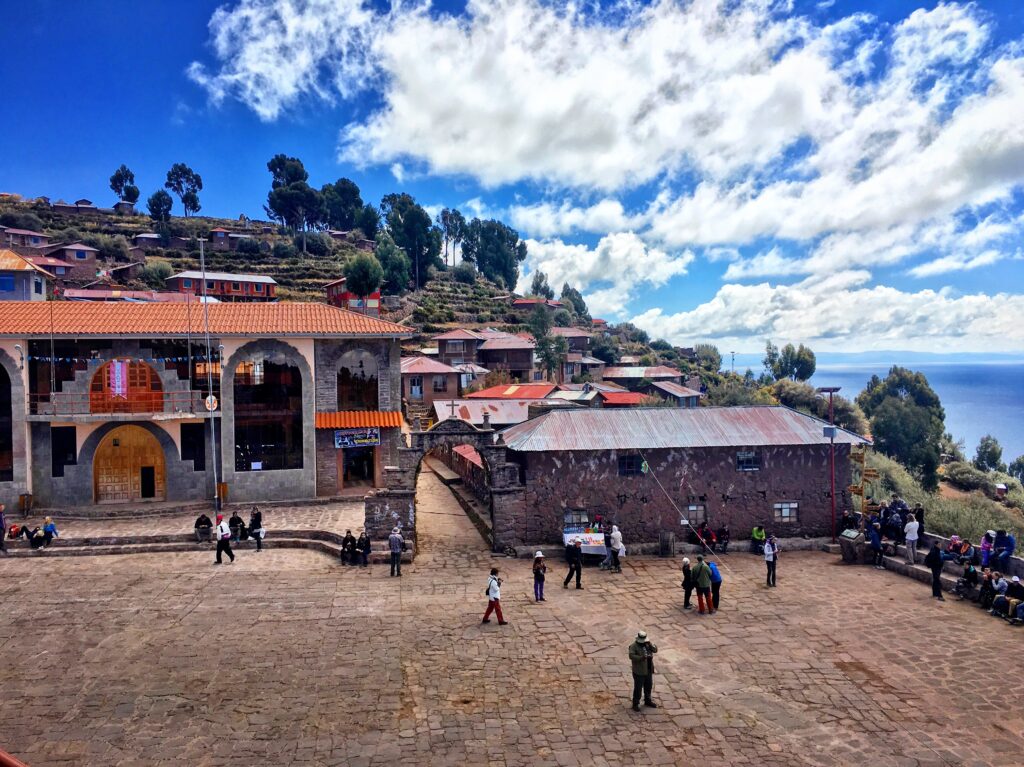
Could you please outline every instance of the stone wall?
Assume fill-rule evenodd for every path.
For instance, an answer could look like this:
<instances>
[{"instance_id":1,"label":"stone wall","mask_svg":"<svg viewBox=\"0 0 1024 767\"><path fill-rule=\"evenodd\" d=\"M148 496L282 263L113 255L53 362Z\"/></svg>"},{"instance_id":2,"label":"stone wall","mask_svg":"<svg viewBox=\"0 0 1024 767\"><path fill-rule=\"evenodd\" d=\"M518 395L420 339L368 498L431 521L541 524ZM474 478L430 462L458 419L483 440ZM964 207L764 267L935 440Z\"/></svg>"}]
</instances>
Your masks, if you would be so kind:
<instances>
[{"instance_id":1,"label":"stone wall","mask_svg":"<svg viewBox=\"0 0 1024 767\"><path fill-rule=\"evenodd\" d=\"M730 525L734 539L747 537L752 526L762 524L781 537L818 536L831 532L829 446L812 446L762 448L760 471L737 471L735 448L644 451L652 473L619 477L618 468L619 455L636 455L636 451L536 453L509 454L524 467L525 491L522 509L516 510L514 498L502 502L503 510L499 515L495 496L495 520L507 520L513 528L504 532L502 538L519 540L527 544L560 543L564 512L568 509L584 509L620 525L628 542L656 541L662 531L674 531L678 541L685 541L689 532L665 492L685 514L688 504L703 504L711 526ZM852 503L846 489L850 482L849 446L836 445L837 516ZM798 520L786 524L774 521L773 503L792 500L799 504Z\"/></svg>"},{"instance_id":2,"label":"stone wall","mask_svg":"<svg viewBox=\"0 0 1024 767\"><path fill-rule=\"evenodd\" d=\"M12 419L12 446L13 480L8 482L0 482L0 502L6 505L8 514L14 514L18 508L19 495L29 492L29 448L27 442L26 412L25 407L26 397L22 371L16 361L5 351L0 349L0 365L10 378L11 400L7 403L0 403L0 407L10 407Z\"/></svg>"}]
</instances>

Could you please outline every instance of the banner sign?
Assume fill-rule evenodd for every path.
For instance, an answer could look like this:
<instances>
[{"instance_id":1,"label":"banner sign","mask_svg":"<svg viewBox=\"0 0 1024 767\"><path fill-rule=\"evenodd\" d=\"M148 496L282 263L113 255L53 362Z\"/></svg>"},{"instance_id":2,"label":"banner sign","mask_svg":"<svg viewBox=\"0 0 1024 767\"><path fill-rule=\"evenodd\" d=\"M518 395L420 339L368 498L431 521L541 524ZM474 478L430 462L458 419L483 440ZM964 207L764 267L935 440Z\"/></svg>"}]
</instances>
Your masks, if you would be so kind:
<instances>
[{"instance_id":1,"label":"banner sign","mask_svg":"<svg viewBox=\"0 0 1024 767\"><path fill-rule=\"evenodd\" d=\"M109 371L109 387L112 397L127 398L127 393L128 385L127 376L128 360L112 360L108 369Z\"/></svg>"},{"instance_id":2,"label":"banner sign","mask_svg":"<svg viewBox=\"0 0 1024 767\"><path fill-rule=\"evenodd\" d=\"M379 427L367 427L363 428L357 428L341 429L335 430L334 434L335 448L351 448L369 446L376 446L380 445L380 432Z\"/></svg>"}]
</instances>

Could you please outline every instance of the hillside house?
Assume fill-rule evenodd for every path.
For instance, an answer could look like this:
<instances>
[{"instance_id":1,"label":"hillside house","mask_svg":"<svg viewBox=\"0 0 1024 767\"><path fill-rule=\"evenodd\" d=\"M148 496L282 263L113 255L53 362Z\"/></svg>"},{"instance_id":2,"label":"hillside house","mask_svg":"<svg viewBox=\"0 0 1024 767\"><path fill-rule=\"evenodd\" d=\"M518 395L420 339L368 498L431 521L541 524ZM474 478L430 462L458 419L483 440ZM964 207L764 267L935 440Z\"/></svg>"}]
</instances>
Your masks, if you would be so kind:
<instances>
[{"instance_id":1,"label":"hillside house","mask_svg":"<svg viewBox=\"0 0 1024 767\"><path fill-rule=\"evenodd\" d=\"M80 242L64 245L50 251L49 255L56 257L72 265L67 280L81 283L96 280L98 269L97 261L99 250Z\"/></svg>"},{"instance_id":2,"label":"hillside house","mask_svg":"<svg viewBox=\"0 0 1024 767\"><path fill-rule=\"evenodd\" d=\"M382 483L384 465L396 465L402 440L399 406L399 341L412 335L408 328L314 303L211 304L208 308L212 361L203 342L204 312L184 303L10 302L0 314L0 501L15 509L19 494L33 493L39 505L69 507L124 503L128 509L150 501L194 501L214 498L214 478L225 484L231 501L303 500L354 489L361 494ZM204 406L209 395L216 397L213 411Z\"/></svg>"},{"instance_id":3,"label":"hillside house","mask_svg":"<svg viewBox=\"0 0 1024 767\"><path fill-rule=\"evenodd\" d=\"M603 379L620 385L634 391L646 381L666 381L682 385L682 374L679 370L665 366L609 366L603 370Z\"/></svg>"},{"instance_id":4,"label":"hillside house","mask_svg":"<svg viewBox=\"0 0 1024 767\"><path fill-rule=\"evenodd\" d=\"M160 247L161 239L161 234L150 232L143 232L135 235L132 239L134 245L144 249L154 249Z\"/></svg>"},{"instance_id":5,"label":"hillside house","mask_svg":"<svg viewBox=\"0 0 1024 767\"><path fill-rule=\"evenodd\" d=\"M272 301L276 299L276 281L272 278L260 275L205 272L206 295L216 297L225 302L257 302ZM203 295L203 273L199 271L184 271L166 279L166 283L169 290L199 295Z\"/></svg>"},{"instance_id":6,"label":"hillside house","mask_svg":"<svg viewBox=\"0 0 1024 767\"><path fill-rule=\"evenodd\" d=\"M24 257L34 265L44 270L52 276L55 280L54 284L59 287L63 285L64 281L68 278L71 273L73 266L68 262L56 257L44 255L32 255Z\"/></svg>"},{"instance_id":7,"label":"hillside house","mask_svg":"<svg viewBox=\"0 0 1024 767\"><path fill-rule=\"evenodd\" d=\"M432 339L437 342L438 358L443 363L454 366L468 363L479 364L478 357L478 348L483 343L484 337L479 333L467 330L457 329L436 336Z\"/></svg>"},{"instance_id":8,"label":"hillside house","mask_svg":"<svg viewBox=\"0 0 1024 767\"><path fill-rule=\"evenodd\" d=\"M42 248L48 246L51 238L47 235L35 231L8 227L4 229L2 233L3 241L3 246L9 248L15 247L34 248Z\"/></svg>"},{"instance_id":9,"label":"hillside house","mask_svg":"<svg viewBox=\"0 0 1024 767\"><path fill-rule=\"evenodd\" d=\"M698 390L692 389L669 380L654 380L647 384L640 386L640 391L648 395L662 398L671 401L677 406L683 408L691 408L698 407L703 394Z\"/></svg>"},{"instance_id":10,"label":"hillside house","mask_svg":"<svg viewBox=\"0 0 1024 767\"><path fill-rule=\"evenodd\" d=\"M427 409L432 408L434 401L441 399L451 399L460 396L460 371L439 361L425 357L405 357L401 359L402 399L409 403L423 404Z\"/></svg>"},{"instance_id":11,"label":"hillside house","mask_svg":"<svg viewBox=\"0 0 1024 767\"><path fill-rule=\"evenodd\" d=\"M230 250L230 239L229 237L230 231L221 227L217 227L210 230L208 240L208 245L212 250L225 251Z\"/></svg>"},{"instance_id":12,"label":"hillside house","mask_svg":"<svg viewBox=\"0 0 1024 767\"><path fill-rule=\"evenodd\" d=\"M326 300L330 305L373 316L379 316L380 312L381 292L378 290L365 297L358 296L348 291L346 286L347 278L343 277L329 283L325 286Z\"/></svg>"},{"instance_id":13,"label":"hillside house","mask_svg":"<svg viewBox=\"0 0 1024 767\"><path fill-rule=\"evenodd\" d=\"M551 314L564 306L562 302L556 300L539 298L517 298L512 301L511 306L512 310L518 314L525 316L529 315L535 310L537 306L542 306Z\"/></svg>"},{"instance_id":14,"label":"hillside house","mask_svg":"<svg viewBox=\"0 0 1024 767\"><path fill-rule=\"evenodd\" d=\"M0 301L45 301L48 293L47 286L51 276L48 272L32 263L29 259L11 250L0 250Z\"/></svg>"},{"instance_id":15,"label":"hillside house","mask_svg":"<svg viewBox=\"0 0 1024 767\"><path fill-rule=\"evenodd\" d=\"M513 381L524 382L543 380L543 373L535 369L535 342L531 339L498 331L486 330L481 332L484 339L477 348L477 363L491 371L507 371Z\"/></svg>"}]
</instances>

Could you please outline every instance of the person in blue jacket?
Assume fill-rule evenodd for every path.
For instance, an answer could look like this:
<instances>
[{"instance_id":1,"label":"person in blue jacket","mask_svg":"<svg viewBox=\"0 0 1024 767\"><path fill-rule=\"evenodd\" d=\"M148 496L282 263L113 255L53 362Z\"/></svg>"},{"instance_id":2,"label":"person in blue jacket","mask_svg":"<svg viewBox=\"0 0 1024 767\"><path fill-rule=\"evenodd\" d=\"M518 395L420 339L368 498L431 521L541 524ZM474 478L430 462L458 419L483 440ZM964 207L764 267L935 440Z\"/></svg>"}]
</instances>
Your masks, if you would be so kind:
<instances>
[{"instance_id":1,"label":"person in blue jacket","mask_svg":"<svg viewBox=\"0 0 1024 767\"><path fill-rule=\"evenodd\" d=\"M873 553L873 566L877 569L885 569L883 565L883 551L881 537L881 525L876 522L867 529L868 541Z\"/></svg>"},{"instance_id":2,"label":"person in blue jacket","mask_svg":"<svg viewBox=\"0 0 1024 767\"><path fill-rule=\"evenodd\" d=\"M722 576L717 566L713 561L708 563L712 573L711 590L711 599L714 612L719 609L721 587L723 580Z\"/></svg>"},{"instance_id":3,"label":"person in blue jacket","mask_svg":"<svg viewBox=\"0 0 1024 767\"><path fill-rule=\"evenodd\" d=\"M1007 572L1009 568L1009 560L1015 551L1016 541L1012 533L1002 530L998 530L995 540L993 550L996 562L995 566L1003 572Z\"/></svg>"}]
</instances>

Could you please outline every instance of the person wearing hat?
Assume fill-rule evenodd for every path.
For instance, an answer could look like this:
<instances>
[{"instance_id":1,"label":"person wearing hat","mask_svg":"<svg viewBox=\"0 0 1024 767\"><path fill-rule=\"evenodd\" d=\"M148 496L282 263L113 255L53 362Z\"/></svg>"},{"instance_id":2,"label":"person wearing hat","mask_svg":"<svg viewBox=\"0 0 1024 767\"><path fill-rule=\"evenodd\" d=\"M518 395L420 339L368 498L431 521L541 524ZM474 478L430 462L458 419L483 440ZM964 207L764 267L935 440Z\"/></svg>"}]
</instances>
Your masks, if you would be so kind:
<instances>
[{"instance_id":1,"label":"person wearing hat","mask_svg":"<svg viewBox=\"0 0 1024 767\"><path fill-rule=\"evenodd\" d=\"M582 549L582 539L576 537L571 544L566 546L565 554L569 567L568 573L563 582L563 588L567 588L575 573L576 585L576 589L582 589L581 580L583 556Z\"/></svg>"},{"instance_id":2,"label":"person wearing hat","mask_svg":"<svg viewBox=\"0 0 1024 767\"><path fill-rule=\"evenodd\" d=\"M1015 614L1018 606L1024 599L1024 587L1019 576L1013 575L1006 589L1005 593L999 595L995 599L990 613L1001 617L1012 618Z\"/></svg>"},{"instance_id":3,"label":"person wearing hat","mask_svg":"<svg viewBox=\"0 0 1024 767\"><path fill-rule=\"evenodd\" d=\"M544 587L546 568L544 560L545 558L543 552L538 550L535 555L533 563L533 573L535 602L546 601L544 597Z\"/></svg>"},{"instance_id":4,"label":"person wearing hat","mask_svg":"<svg viewBox=\"0 0 1024 767\"><path fill-rule=\"evenodd\" d=\"M766 542L764 549L764 553L766 565L766 582L768 587L776 587L777 564L779 552L779 547L775 536L771 534Z\"/></svg>"},{"instance_id":5,"label":"person wearing hat","mask_svg":"<svg viewBox=\"0 0 1024 767\"><path fill-rule=\"evenodd\" d=\"M222 564L222 553L227 553L232 564L235 558L230 543L232 533L229 524L224 519L223 514L217 514L216 518L217 524L216 528L217 532L216 557L215 564L219 565Z\"/></svg>"},{"instance_id":6,"label":"person wearing hat","mask_svg":"<svg viewBox=\"0 0 1024 767\"><path fill-rule=\"evenodd\" d=\"M692 573L690 559L683 557L682 572L683 579L681 585L684 590L684 599L683 610L689 610L693 608L690 602L695 585Z\"/></svg>"},{"instance_id":7,"label":"person wearing hat","mask_svg":"<svg viewBox=\"0 0 1024 767\"><path fill-rule=\"evenodd\" d=\"M401 556L405 546L405 542L398 527L394 527L389 538L389 544L391 571L390 573L391 577L401 577Z\"/></svg>"},{"instance_id":8,"label":"person wearing hat","mask_svg":"<svg viewBox=\"0 0 1024 767\"><path fill-rule=\"evenodd\" d=\"M490 623L490 616L493 611L497 615L499 625L506 625L509 623L504 620L500 604L500 587L503 581L499 576L499 568L491 568L487 586L485 592L488 598L488 605L481 622L484 624Z\"/></svg>"},{"instance_id":9,"label":"person wearing hat","mask_svg":"<svg viewBox=\"0 0 1024 767\"><path fill-rule=\"evenodd\" d=\"M646 707L657 708L657 704L652 701L653 675L654 671L653 656L657 651L656 645L649 641L646 632L639 631L635 640L628 648L628 656L631 662L633 678L632 711L640 711L639 703L642 689Z\"/></svg>"},{"instance_id":10,"label":"person wearing hat","mask_svg":"<svg viewBox=\"0 0 1024 767\"><path fill-rule=\"evenodd\" d=\"M709 614L713 614L714 610L711 599L712 572L710 568L704 560L703 554L697 556L697 564L693 571L693 578L696 586L699 614L705 614L706 610Z\"/></svg>"},{"instance_id":11,"label":"person wearing hat","mask_svg":"<svg viewBox=\"0 0 1024 767\"><path fill-rule=\"evenodd\" d=\"M989 567L993 549L996 534L994 530L988 530L983 536L979 547L980 551L981 565L984 568Z\"/></svg>"}]
</instances>

